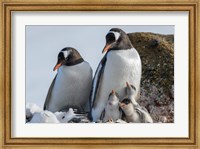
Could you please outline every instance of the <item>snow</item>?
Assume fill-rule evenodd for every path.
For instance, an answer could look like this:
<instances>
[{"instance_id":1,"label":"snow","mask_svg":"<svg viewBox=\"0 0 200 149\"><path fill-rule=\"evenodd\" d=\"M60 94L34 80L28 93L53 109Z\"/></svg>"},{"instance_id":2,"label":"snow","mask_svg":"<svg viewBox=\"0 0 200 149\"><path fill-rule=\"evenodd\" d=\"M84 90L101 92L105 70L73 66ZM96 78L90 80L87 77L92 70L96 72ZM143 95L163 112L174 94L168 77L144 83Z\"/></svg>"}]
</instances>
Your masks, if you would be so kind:
<instances>
[{"instance_id":1,"label":"snow","mask_svg":"<svg viewBox=\"0 0 200 149\"><path fill-rule=\"evenodd\" d=\"M43 111L39 113L35 113L32 118L30 122L31 123L59 123L58 118L57 120L56 115L49 111Z\"/></svg>"},{"instance_id":2,"label":"snow","mask_svg":"<svg viewBox=\"0 0 200 149\"><path fill-rule=\"evenodd\" d=\"M86 116L82 114L76 114L72 108L71 108L66 112L57 112L53 113L50 111L46 111L48 110L43 111L39 106L33 103L28 103L26 106L26 122L29 123L67 123L71 121L73 119L77 119L78 121L81 117L86 123L87 122L89 121L83 119Z\"/></svg>"},{"instance_id":3,"label":"snow","mask_svg":"<svg viewBox=\"0 0 200 149\"><path fill-rule=\"evenodd\" d=\"M54 113L56 117L58 120L59 121L61 121L65 116L66 112L56 112Z\"/></svg>"},{"instance_id":4,"label":"snow","mask_svg":"<svg viewBox=\"0 0 200 149\"><path fill-rule=\"evenodd\" d=\"M42 108L41 108L37 105L33 103L27 103L26 106L26 110L28 110L29 108L29 110L32 114L36 112L42 112Z\"/></svg>"}]
</instances>

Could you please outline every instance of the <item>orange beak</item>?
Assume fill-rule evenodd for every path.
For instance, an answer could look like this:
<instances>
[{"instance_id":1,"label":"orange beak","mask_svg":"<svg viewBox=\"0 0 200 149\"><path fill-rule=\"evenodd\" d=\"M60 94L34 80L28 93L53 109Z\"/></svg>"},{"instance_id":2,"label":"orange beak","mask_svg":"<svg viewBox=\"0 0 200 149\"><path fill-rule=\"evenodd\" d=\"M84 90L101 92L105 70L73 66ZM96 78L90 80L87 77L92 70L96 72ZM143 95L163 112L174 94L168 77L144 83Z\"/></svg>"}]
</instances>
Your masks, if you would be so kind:
<instances>
[{"instance_id":1,"label":"orange beak","mask_svg":"<svg viewBox=\"0 0 200 149\"><path fill-rule=\"evenodd\" d=\"M103 53L107 52L111 46L111 44L106 44L102 52Z\"/></svg>"},{"instance_id":2,"label":"orange beak","mask_svg":"<svg viewBox=\"0 0 200 149\"><path fill-rule=\"evenodd\" d=\"M63 60L62 62L61 62L57 64L56 65L53 70L54 71L58 69L60 67L61 67L64 62Z\"/></svg>"},{"instance_id":3,"label":"orange beak","mask_svg":"<svg viewBox=\"0 0 200 149\"><path fill-rule=\"evenodd\" d=\"M129 87L130 87L129 83L127 82L126 81L126 86Z\"/></svg>"}]
</instances>

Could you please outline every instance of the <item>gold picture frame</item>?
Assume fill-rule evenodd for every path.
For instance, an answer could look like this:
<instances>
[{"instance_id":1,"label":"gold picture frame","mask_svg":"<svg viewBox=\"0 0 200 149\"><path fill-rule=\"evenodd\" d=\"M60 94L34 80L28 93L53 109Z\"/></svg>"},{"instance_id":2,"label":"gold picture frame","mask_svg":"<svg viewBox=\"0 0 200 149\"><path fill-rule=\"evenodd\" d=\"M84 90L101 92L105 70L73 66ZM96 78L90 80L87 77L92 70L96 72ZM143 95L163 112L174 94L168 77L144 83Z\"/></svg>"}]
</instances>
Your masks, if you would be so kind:
<instances>
[{"instance_id":1,"label":"gold picture frame","mask_svg":"<svg viewBox=\"0 0 200 149\"><path fill-rule=\"evenodd\" d=\"M57 1L49 0L44 0L40 1L34 0L29 1L23 0L1 0L1 6L0 8L2 13L1 18L1 28L0 32L1 46L1 50L0 54L1 60L0 69L1 77L0 94L1 98L0 103L1 114L0 119L0 128L1 148L33 148L37 147L42 148L62 148L66 147L71 148L112 148L165 148L197 149L200 148L200 126L199 128L200 120L200 92L198 92L200 83L199 75L200 77L200 52L199 54L200 46L200 18L200 0L184 0L180 1L178 0L172 1L168 0L164 1L160 0L110 0L92 0L94 1L86 0L83 1L79 0L69 1L71 0L61 0ZM89 11L189 11L189 137L187 138L112 138L88 138L83 139L75 138L77 139L67 138L11 138L11 88L12 90L11 81L11 37L12 33L11 28L11 11Z\"/></svg>"}]
</instances>

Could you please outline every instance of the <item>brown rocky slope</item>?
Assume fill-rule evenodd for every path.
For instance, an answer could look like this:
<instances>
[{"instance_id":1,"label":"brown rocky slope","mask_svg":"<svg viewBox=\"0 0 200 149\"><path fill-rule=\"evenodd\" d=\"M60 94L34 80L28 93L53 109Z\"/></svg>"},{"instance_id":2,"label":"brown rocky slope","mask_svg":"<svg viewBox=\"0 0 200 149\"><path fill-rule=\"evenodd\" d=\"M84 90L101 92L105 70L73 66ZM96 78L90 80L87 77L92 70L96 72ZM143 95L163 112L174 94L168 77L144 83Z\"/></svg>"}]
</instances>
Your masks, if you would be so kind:
<instances>
[{"instance_id":1,"label":"brown rocky slope","mask_svg":"<svg viewBox=\"0 0 200 149\"><path fill-rule=\"evenodd\" d=\"M141 33L129 33L128 35L133 45L139 53L142 61L142 69L141 92L141 98L137 101L143 106L145 106L150 113L153 118L154 122L166 122L170 123L174 122L174 35L163 35L159 34L149 33L139 32Z\"/></svg>"}]
</instances>

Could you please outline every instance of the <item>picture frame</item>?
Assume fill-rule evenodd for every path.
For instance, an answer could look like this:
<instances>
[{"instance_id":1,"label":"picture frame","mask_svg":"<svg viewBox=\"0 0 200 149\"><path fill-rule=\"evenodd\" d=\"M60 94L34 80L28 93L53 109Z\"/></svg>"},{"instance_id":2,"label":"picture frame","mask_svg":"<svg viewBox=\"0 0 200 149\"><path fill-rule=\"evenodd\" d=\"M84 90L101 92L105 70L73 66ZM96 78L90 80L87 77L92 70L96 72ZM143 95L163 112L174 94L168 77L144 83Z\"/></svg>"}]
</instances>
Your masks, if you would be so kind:
<instances>
[{"instance_id":1,"label":"picture frame","mask_svg":"<svg viewBox=\"0 0 200 149\"><path fill-rule=\"evenodd\" d=\"M200 124L199 95L199 78L200 74L199 69L199 53L200 43L198 39L200 38L200 28L199 21L200 1L196 0L192 1L188 0L180 1L177 0L172 2L170 1L152 0L148 1L144 0L143 1L135 0L123 0L113 1L115 0L105 1L95 0L91 2L90 0L82 1L60 1L56 2L49 0L44 0L40 2L34 0L30 1L19 0L19 1L12 0L10 1L1 1L1 12L3 12L1 16L1 49L1 65L0 69L1 77L1 85L0 89L1 93L0 110L2 108L0 120L0 129L2 133L0 135L2 148L13 148L17 147L24 148L36 147L43 148L49 147L50 148L66 147L73 148L86 148L90 147L95 148L103 148L107 147L112 148L176 148L199 149L200 128L198 125ZM145 11L157 11L155 12L164 11L189 11L189 86L189 129L189 137L185 138L30 138L12 138L11 134L12 128L11 126L12 120L11 108L12 102L11 94L12 90L12 82L11 77L12 73L11 64L11 38L12 34L11 25L11 15L13 11L23 11L24 13L27 11L43 11L47 12L52 11Z\"/></svg>"}]
</instances>

